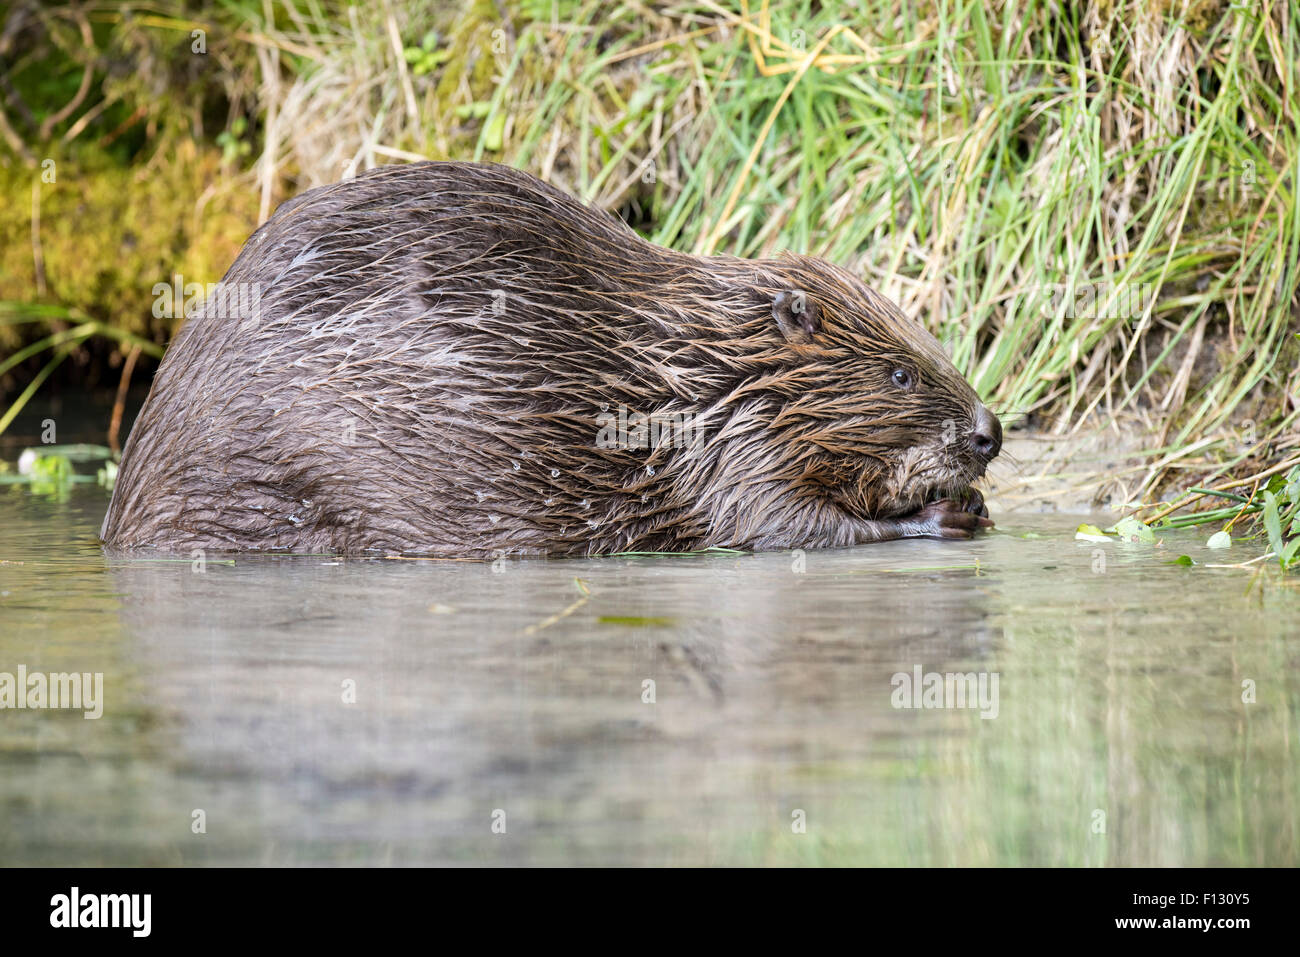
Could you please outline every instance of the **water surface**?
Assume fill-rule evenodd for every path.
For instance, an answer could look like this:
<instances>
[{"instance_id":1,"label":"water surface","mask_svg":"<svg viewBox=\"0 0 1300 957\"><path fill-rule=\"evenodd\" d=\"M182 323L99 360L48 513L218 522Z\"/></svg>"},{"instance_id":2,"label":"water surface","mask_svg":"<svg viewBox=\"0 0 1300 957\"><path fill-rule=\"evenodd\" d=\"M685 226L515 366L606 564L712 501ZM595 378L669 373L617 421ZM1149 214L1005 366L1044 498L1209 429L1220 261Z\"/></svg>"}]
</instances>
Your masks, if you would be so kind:
<instances>
[{"instance_id":1,"label":"water surface","mask_svg":"<svg viewBox=\"0 0 1300 957\"><path fill-rule=\"evenodd\" d=\"M89 721L76 711L0 710L0 864L517 864L1296 865L1300 860L1296 667L1300 589L1242 571L1165 564L1180 554L1220 562L1195 531L1166 536L1163 548L1074 542L1075 517L999 515L999 529L973 543L901 542L836 551L499 563L240 556L234 564L109 560L94 539L108 501L104 490L80 485L64 500L0 486L0 672L103 672L104 716ZM982 718L978 709L895 709L893 675L921 671L998 676L997 717Z\"/></svg>"}]
</instances>

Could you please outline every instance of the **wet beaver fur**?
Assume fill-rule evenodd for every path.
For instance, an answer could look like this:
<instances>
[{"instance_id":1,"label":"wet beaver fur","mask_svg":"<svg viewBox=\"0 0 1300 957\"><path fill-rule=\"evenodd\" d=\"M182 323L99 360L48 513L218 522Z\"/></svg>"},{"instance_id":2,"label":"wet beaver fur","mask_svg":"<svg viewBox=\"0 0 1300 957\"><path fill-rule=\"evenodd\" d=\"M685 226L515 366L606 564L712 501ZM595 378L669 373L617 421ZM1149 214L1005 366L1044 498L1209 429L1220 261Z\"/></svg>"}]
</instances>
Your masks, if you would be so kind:
<instances>
[{"instance_id":1,"label":"wet beaver fur","mask_svg":"<svg viewBox=\"0 0 1300 957\"><path fill-rule=\"evenodd\" d=\"M516 169L493 165L423 163L383 167L288 200L249 240L214 295L187 321L167 353L130 436L101 537L109 547L419 554L468 558L689 550L717 546L751 549L830 547L917 536L966 538L991 522L973 483L1000 449L1002 428L925 330L849 273L820 260L794 255L759 261L686 255L649 244L617 220Z\"/></svg>"}]
</instances>

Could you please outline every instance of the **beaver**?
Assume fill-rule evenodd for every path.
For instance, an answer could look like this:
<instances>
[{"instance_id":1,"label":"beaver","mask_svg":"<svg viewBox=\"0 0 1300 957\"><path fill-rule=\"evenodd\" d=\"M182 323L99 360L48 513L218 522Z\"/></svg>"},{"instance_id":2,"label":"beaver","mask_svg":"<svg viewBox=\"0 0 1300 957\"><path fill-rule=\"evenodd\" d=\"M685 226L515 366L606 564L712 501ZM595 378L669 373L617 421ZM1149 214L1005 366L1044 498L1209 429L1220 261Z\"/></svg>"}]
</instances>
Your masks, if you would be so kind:
<instances>
[{"instance_id":1,"label":"beaver","mask_svg":"<svg viewBox=\"0 0 1300 957\"><path fill-rule=\"evenodd\" d=\"M521 171L498 165L431 162L380 167L339 183L310 190L284 203L251 237L220 284L177 333L129 437L101 536L109 548L418 554L462 558L848 546L905 537L967 538L991 523L981 496L970 487L1001 449L1001 426L925 329L844 269L800 254L761 260L683 254L649 243L620 221Z\"/></svg>"}]
</instances>

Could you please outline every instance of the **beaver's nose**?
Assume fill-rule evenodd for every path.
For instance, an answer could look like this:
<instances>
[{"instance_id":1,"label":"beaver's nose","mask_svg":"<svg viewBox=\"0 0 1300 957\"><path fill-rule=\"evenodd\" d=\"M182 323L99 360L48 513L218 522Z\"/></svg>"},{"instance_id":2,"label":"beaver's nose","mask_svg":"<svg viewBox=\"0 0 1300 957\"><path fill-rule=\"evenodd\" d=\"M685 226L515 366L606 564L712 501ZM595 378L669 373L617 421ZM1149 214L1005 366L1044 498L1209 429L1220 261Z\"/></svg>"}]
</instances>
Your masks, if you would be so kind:
<instances>
[{"instance_id":1,"label":"beaver's nose","mask_svg":"<svg viewBox=\"0 0 1300 957\"><path fill-rule=\"evenodd\" d=\"M984 462L990 461L999 453L1002 442L1002 431L999 419L981 404L976 414L973 430L967 435L967 443L972 452Z\"/></svg>"}]
</instances>

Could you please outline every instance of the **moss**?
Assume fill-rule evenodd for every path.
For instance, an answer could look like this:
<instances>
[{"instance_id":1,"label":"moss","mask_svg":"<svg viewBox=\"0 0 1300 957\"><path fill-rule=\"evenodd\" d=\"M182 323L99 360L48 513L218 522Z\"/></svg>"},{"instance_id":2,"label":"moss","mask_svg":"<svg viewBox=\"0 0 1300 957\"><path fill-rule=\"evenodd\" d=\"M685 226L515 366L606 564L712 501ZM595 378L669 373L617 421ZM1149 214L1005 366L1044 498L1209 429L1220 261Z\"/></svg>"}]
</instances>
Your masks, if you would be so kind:
<instances>
[{"instance_id":1,"label":"moss","mask_svg":"<svg viewBox=\"0 0 1300 957\"><path fill-rule=\"evenodd\" d=\"M153 286L179 272L189 281L214 282L220 279L257 223L258 194L227 176L220 165L220 150L184 141L173 156L140 169L124 168L101 154L90 153L54 163L55 182L40 184L40 244L46 279L45 295L39 295L31 233L32 184L41 171L12 166L0 171L0 300L79 304L84 311L125 330L163 343L169 340L179 320L152 316ZM0 349L8 351L32 336L26 327L0 326Z\"/></svg>"}]
</instances>

